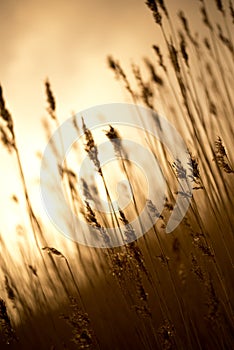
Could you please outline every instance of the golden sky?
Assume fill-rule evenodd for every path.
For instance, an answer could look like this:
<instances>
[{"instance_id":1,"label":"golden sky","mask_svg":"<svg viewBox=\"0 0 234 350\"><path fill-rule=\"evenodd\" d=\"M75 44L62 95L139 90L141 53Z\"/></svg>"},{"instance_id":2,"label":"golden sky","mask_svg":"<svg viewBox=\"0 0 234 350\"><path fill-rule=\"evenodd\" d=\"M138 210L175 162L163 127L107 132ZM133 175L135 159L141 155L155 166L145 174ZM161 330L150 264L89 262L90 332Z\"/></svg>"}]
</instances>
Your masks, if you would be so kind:
<instances>
[{"instance_id":1,"label":"golden sky","mask_svg":"<svg viewBox=\"0 0 234 350\"><path fill-rule=\"evenodd\" d=\"M10 0L1 0L0 23L1 28L0 33L1 50L0 61L0 79L2 83L17 124L18 132L23 133L25 128L24 122L27 121L27 128L38 126L40 119L44 114L45 107L43 81L48 76L51 82L58 101L58 106L62 119L66 118L71 110L78 111L96 104L123 100L124 93L118 84L114 81L112 73L108 69L106 63L106 55L111 54L119 58L127 67L132 59L138 62L145 56L152 53L151 47L153 43L159 43L161 38L154 23L150 12L142 0L114 1L100 0L91 2L72 0L33 1L27 0L14 1ZM181 6L187 13L192 11L190 2L169 0L168 4L173 15Z\"/></svg>"}]
</instances>

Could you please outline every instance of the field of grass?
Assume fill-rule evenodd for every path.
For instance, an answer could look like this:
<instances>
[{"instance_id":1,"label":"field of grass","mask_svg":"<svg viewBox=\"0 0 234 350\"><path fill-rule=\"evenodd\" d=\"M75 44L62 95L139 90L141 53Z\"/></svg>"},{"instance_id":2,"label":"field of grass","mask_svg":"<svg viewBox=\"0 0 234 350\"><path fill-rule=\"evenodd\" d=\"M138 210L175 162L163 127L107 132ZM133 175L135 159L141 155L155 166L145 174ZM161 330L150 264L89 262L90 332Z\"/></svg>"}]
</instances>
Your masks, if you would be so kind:
<instances>
[{"instance_id":1,"label":"field of grass","mask_svg":"<svg viewBox=\"0 0 234 350\"><path fill-rule=\"evenodd\" d=\"M144 132L134 134L134 139L150 151L160 164L166 183L166 190L163 211L159 212L156 205L159 192L155 189L155 201L148 198L141 175L130 160L133 150L124 148L124 141L132 131L126 127L107 125L95 131L87 127L85 117L73 116L74 129L84 134L79 144L73 147L71 157L58 166L66 199L78 218L87 222L106 247L110 243L107 227L111 227L122 236L125 244L117 247L103 248L90 247L68 239L55 230L47 220L40 217L32 204L30 188L27 183L17 142L17 131L14 127L14 117L8 109L7 93L0 87L0 128L1 144L10 162L14 162L19 181L20 193L12 193L15 211L27 219L27 226L18 225L12 235L10 242L4 235L4 227L0 227L0 349L126 349L230 350L234 348L234 275L233 271L234 241L234 183L233 128L234 104L233 94L234 52L232 37L234 18L234 9L232 1L199 1L200 13L194 14L201 17L199 33L195 33L190 27L189 19L182 10L178 12L178 24L172 21L166 2L157 0L146 0L146 11L151 11L156 33L164 39L163 44L152 43L152 57L144 59L140 65L132 63L131 73L127 74L120 61L111 55L107 57L108 66L118 81L129 94L129 102L143 106L165 116L180 133L185 141L190 157L190 174L185 173L184 168L178 159L172 159L170 152L163 144ZM113 187L119 176L126 178L132 186L131 202L125 209L113 210ZM48 117L44 124L47 137L60 125L57 113L57 100L48 79L45 83ZM178 195L190 200L189 209L182 221L172 233L166 233L166 228ZM100 138L110 141L117 159L113 168L100 168L101 155L98 147ZM146 205L150 219L156 222L148 232L141 234L143 223L138 219L138 233L132 228L131 222ZM87 155L93 165L93 172L80 179L78 175L79 169L74 165L82 156ZM111 212L106 215L94 209L101 197L101 187ZM59 161L63 138L61 133L61 144L52 145L54 158ZM62 207L59 212L71 229L70 236L75 236L74 228ZM211 3L219 15L219 23L214 22L210 12ZM155 130L160 127L155 120L142 120L142 126L154 125ZM189 181L194 190L191 199L183 184ZM154 169L150 166L146 169L154 175ZM53 186L47 189L57 192ZM83 200L79 197L82 190Z\"/></svg>"}]
</instances>

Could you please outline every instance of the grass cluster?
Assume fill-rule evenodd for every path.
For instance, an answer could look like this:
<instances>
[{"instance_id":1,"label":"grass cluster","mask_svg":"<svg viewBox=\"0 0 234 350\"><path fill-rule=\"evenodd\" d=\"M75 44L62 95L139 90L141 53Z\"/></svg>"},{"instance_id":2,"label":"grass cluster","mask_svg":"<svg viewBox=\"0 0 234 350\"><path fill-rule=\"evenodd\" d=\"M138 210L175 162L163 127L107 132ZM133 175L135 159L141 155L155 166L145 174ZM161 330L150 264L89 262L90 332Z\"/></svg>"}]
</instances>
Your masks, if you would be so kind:
<instances>
[{"instance_id":1,"label":"grass cluster","mask_svg":"<svg viewBox=\"0 0 234 350\"><path fill-rule=\"evenodd\" d=\"M117 127L109 125L103 134L111 143L118 161L119 170L132 185L131 207L127 210L114 210L112 194L110 190L108 177L100 165L100 156L94 133L86 127L85 117L79 120L74 116L74 128L84 130L83 147L103 185L111 214L105 216L94 210L91 204L99 202L99 194L94 181L92 186L83 178L78 184L78 174L66 160L59 169L66 197L74 213L83 217L107 247L111 240L105 227L112 226L125 243L122 247L97 249L81 246L73 241L71 251L64 246L54 246L47 229L33 208L17 142L14 120L7 107L3 92L0 87L0 135L3 146L15 160L24 198L20 203L17 194L13 194L12 200L26 211L29 225L27 233L21 228L24 244L17 247L22 258L20 267L14 260L4 240L4 231L0 236L1 249L0 348L31 349L179 349L231 349L234 343L233 292L233 257L234 251L233 228L233 187L234 159L231 153L233 140L233 60L234 50L231 36L234 18L233 2L213 1L220 16L220 23L214 23L209 11L210 2L203 0L199 2L204 37L192 32L186 14L182 11L178 12L179 28L175 25L165 1L147 0L146 4L153 17L157 31L164 41L160 47L156 42L153 46L154 59L145 58L142 67L132 63L132 82L118 60L109 55L108 60L109 67L123 84L133 102L164 113L180 132L187 144L191 160L189 166L192 171L188 175L179 160L172 160L168 151L148 135L144 135L148 148L160 162L167 184L167 190L164 208L161 214L140 185L131 164L127 161L129 150L123 147L121 132ZM181 223L173 233L166 235L165 229L178 195L188 196L181 180L193 182L193 193L189 210ZM147 206L149 217L158 221L147 234L136 241L137 234L131 224L131 217L139 217L142 202ZM55 98L48 80L44 83L48 107L48 125L59 126ZM82 187L84 202L80 201L78 185ZM147 125L147 121L142 119L142 126ZM55 145L55 158L59 152ZM139 218L139 231L143 224ZM160 127L155 119L155 129Z\"/></svg>"}]
</instances>

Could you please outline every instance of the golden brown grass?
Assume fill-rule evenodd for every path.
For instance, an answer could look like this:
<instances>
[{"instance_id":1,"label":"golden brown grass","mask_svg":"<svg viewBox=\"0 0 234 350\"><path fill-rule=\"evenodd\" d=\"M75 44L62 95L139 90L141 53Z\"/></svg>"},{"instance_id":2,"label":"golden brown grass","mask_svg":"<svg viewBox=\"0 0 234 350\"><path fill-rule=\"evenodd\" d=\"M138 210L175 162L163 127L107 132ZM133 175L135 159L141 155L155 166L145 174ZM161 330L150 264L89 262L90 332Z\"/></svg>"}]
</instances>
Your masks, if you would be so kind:
<instances>
[{"instance_id":1,"label":"golden brown grass","mask_svg":"<svg viewBox=\"0 0 234 350\"><path fill-rule=\"evenodd\" d=\"M143 189L139 188L138 193L132 192L131 215L139 217L138 196L146 202L151 219L159 218L149 233L131 243L136 236L127 213L121 208L118 213L113 211L113 204L105 173L100 166L98 149L93 132L86 127L85 117L80 121L84 134L84 147L103 183L111 214L110 219L92 209L90 202L98 199L85 179L81 179L85 203L80 203L76 172L65 161L60 171L66 194L74 212L81 214L102 238L105 245L111 243L105 228L107 224L115 228L125 244L121 247L100 249L82 247L73 242L71 253L64 240L60 247L53 246L47 228L37 216L32 205L14 129L14 121L7 108L2 89L0 87L0 134L3 145L15 157L24 196L24 204L18 202L17 194L13 194L13 201L27 212L30 233L34 239L32 244L25 237L23 246L18 246L21 253L21 266L14 262L11 252L4 242L4 234L0 236L2 259L0 265L2 283L0 305L0 348L45 349L71 349L75 348L106 349L231 349L234 341L233 296L233 255L234 251L233 230L233 166L232 144L234 132L232 120L234 111L232 95L233 58L232 31L234 12L232 2L214 1L223 23L214 24L210 15L208 2L200 1L200 14L208 37L198 37L192 30L184 12L178 12L179 30L172 20L169 9L165 1L151 0L145 2L153 16L157 29L164 39L164 48L153 43L153 59L144 59L146 71L136 64L132 64L133 82L127 75L118 60L109 55L107 64L124 86L134 103L139 103L157 111L159 98L166 116L178 129L186 141L191 157L189 180L180 160L172 160L168 151L147 136L147 143L151 152L162 162L168 186L163 212L159 213L154 203L147 199ZM193 182L193 193L189 210L179 227L172 234L166 235L165 229L178 194L189 195L183 188L177 188L180 178ZM121 131L109 124L109 130L104 133L111 142L121 169L130 183L138 183L133 170L126 160L129 151L122 146ZM59 125L56 109L56 103L50 83L47 79L45 85L50 121L55 121L55 126ZM74 128L79 131L78 121L74 116ZM55 157L59 154L55 144ZM82 282L85 278L86 288ZM142 224L139 219L139 230ZM31 248L35 257L30 254Z\"/></svg>"}]
</instances>

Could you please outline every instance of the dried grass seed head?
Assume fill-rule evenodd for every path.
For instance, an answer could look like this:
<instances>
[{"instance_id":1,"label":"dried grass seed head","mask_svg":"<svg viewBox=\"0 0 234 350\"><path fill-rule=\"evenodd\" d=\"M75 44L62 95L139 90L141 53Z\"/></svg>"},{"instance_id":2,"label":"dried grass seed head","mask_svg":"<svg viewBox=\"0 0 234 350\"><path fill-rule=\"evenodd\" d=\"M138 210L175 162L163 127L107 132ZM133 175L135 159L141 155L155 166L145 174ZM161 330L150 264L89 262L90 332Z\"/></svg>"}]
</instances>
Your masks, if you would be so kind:
<instances>
[{"instance_id":1,"label":"dried grass seed head","mask_svg":"<svg viewBox=\"0 0 234 350\"><path fill-rule=\"evenodd\" d=\"M161 26L162 24L162 17L158 9L157 2L154 0L147 0L146 3L146 4L152 12L154 19L157 24Z\"/></svg>"},{"instance_id":2,"label":"dried grass seed head","mask_svg":"<svg viewBox=\"0 0 234 350\"><path fill-rule=\"evenodd\" d=\"M158 3L160 7L164 13L167 18L169 18L169 14L166 6L164 0L157 0Z\"/></svg>"},{"instance_id":3,"label":"dried grass seed head","mask_svg":"<svg viewBox=\"0 0 234 350\"><path fill-rule=\"evenodd\" d=\"M87 128L83 117L82 118L82 125L83 131L85 135L86 144L85 145L85 150L87 153L90 159L93 163L95 165L96 169L99 173L101 173L101 169L100 162L98 158L98 152L96 144L95 144L93 136L91 131Z\"/></svg>"},{"instance_id":4,"label":"dried grass seed head","mask_svg":"<svg viewBox=\"0 0 234 350\"><path fill-rule=\"evenodd\" d=\"M10 113L6 107L5 102L3 95L3 90L0 84L0 119L3 123L2 127L0 124L0 131L1 135L0 136L3 143L10 151L11 149L11 148L15 146L15 141L14 126L12 117Z\"/></svg>"},{"instance_id":5,"label":"dried grass seed head","mask_svg":"<svg viewBox=\"0 0 234 350\"><path fill-rule=\"evenodd\" d=\"M179 33L180 39L180 51L185 62L187 67L189 68L189 57L187 51L187 45L184 37L182 33L181 32Z\"/></svg>"},{"instance_id":6,"label":"dried grass seed head","mask_svg":"<svg viewBox=\"0 0 234 350\"><path fill-rule=\"evenodd\" d=\"M232 19L232 23L234 24L234 7L232 3L232 0L229 0L229 5L230 15Z\"/></svg>"},{"instance_id":7,"label":"dried grass seed head","mask_svg":"<svg viewBox=\"0 0 234 350\"><path fill-rule=\"evenodd\" d=\"M123 152L121 141L121 137L119 133L113 126L109 125L109 130L105 132L105 135L108 137L114 148L116 155L120 157Z\"/></svg>"},{"instance_id":8,"label":"dried grass seed head","mask_svg":"<svg viewBox=\"0 0 234 350\"><path fill-rule=\"evenodd\" d=\"M180 67L178 59L178 53L175 47L172 42L168 44L170 59L176 73L180 73Z\"/></svg>"},{"instance_id":9,"label":"dried grass seed head","mask_svg":"<svg viewBox=\"0 0 234 350\"><path fill-rule=\"evenodd\" d=\"M215 0L217 8L224 16L225 13L223 5L222 0Z\"/></svg>"},{"instance_id":10,"label":"dried grass seed head","mask_svg":"<svg viewBox=\"0 0 234 350\"><path fill-rule=\"evenodd\" d=\"M161 52L160 47L156 45L153 45L153 48L158 58L158 63L162 68L166 73L167 71L167 69L164 63L163 56Z\"/></svg>"},{"instance_id":11,"label":"dried grass seed head","mask_svg":"<svg viewBox=\"0 0 234 350\"><path fill-rule=\"evenodd\" d=\"M200 9L202 16L203 22L212 32L213 30L213 28L208 16L208 14L206 10L205 6L202 6Z\"/></svg>"},{"instance_id":12,"label":"dried grass seed head","mask_svg":"<svg viewBox=\"0 0 234 350\"><path fill-rule=\"evenodd\" d=\"M55 113L56 111L56 103L51 87L51 85L48 79L46 79L45 84L46 94L48 106L48 111L52 119L56 119Z\"/></svg>"},{"instance_id":13,"label":"dried grass seed head","mask_svg":"<svg viewBox=\"0 0 234 350\"><path fill-rule=\"evenodd\" d=\"M157 85L162 86L164 85L163 80L156 72L156 70L154 66L150 61L149 59L145 58L144 61L150 73L151 77L151 81Z\"/></svg>"}]
</instances>

